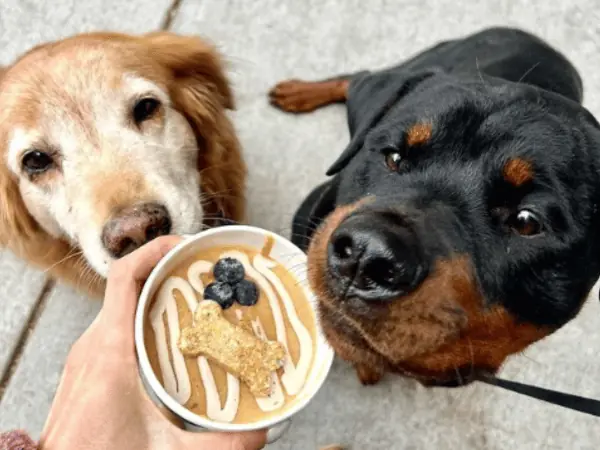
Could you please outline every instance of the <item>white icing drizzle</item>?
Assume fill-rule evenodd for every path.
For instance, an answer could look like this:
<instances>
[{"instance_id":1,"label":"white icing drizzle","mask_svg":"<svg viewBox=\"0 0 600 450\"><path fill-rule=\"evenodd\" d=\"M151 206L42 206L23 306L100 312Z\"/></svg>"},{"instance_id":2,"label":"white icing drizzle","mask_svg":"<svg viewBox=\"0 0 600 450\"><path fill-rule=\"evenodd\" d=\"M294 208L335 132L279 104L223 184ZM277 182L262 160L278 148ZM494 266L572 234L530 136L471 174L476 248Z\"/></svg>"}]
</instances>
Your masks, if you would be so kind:
<instances>
[{"instance_id":1,"label":"white icing drizzle","mask_svg":"<svg viewBox=\"0 0 600 450\"><path fill-rule=\"evenodd\" d=\"M261 411L268 412L281 408L286 403L282 383L288 395L296 395L304 385L309 371L313 350L312 339L309 332L299 319L292 300L285 287L271 269L277 265L274 261L261 255L255 255L252 265L246 254L236 251L222 253L219 258L232 257L238 259L244 266L247 276L255 281L267 297L274 320L277 339L285 348L287 356L285 360L281 382L276 372L272 372L272 394L267 397L255 397ZM150 313L150 321L155 334L157 352L165 389L181 404L187 403L191 396L191 384L183 356L177 345L181 331L174 290L179 290L184 298L189 309L193 313L197 307L198 303L194 290L203 296L204 286L200 275L211 272L213 265L210 261L200 260L190 266L187 273L189 283L181 277L171 276L163 284L158 292L157 299ZM232 422L237 414L240 400L240 380L231 374L227 373L227 395L223 407L209 361L201 355L197 361L206 396L206 415L212 420L224 422ZM279 299L283 302L288 319L300 342L300 357L297 365L294 364L289 351L285 325ZM251 321L255 335L266 341L268 339L259 318ZM166 311L173 365L171 364L163 319ZM239 322L243 317L243 312L236 309L236 316Z\"/></svg>"},{"instance_id":2,"label":"white icing drizzle","mask_svg":"<svg viewBox=\"0 0 600 450\"><path fill-rule=\"evenodd\" d=\"M284 368L284 373L282 377L282 381L289 395L295 395L299 393L307 378L313 354L313 343L310 333L299 318L292 300L287 290L283 284L271 269L277 266L275 262L259 254L254 257L253 263L256 269L267 278L269 282L273 285L284 305L288 319L299 341L300 347L300 356L297 365L294 366L292 359L288 354Z\"/></svg>"},{"instance_id":3,"label":"white icing drizzle","mask_svg":"<svg viewBox=\"0 0 600 450\"><path fill-rule=\"evenodd\" d=\"M190 284L180 277L172 276L165 281L158 292L157 298L150 314L150 322L155 334L155 338L158 357L164 384L165 390L181 404L185 404L191 396L191 385L189 375L186 368L184 357L177 345L180 333L179 317L175 298L173 294L173 290L179 290L185 300L190 311L194 311L198 302ZM172 365L169 359L169 353L164 329L163 316L166 311L172 359Z\"/></svg>"},{"instance_id":4,"label":"white icing drizzle","mask_svg":"<svg viewBox=\"0 0 600 450\"><path fill-rule=\"evenodd\" d=\"M212 420L230 423L234 420L239 408L240 392L240 382L236 377L227 372L227 393L225 405L221 408L221 402L213 373L207 360L205 357L198 357L198 365L205 390L206 400L206 415Z\"/></svg>"},{"instance_id":5,"label":"white icing drizzle","mask_svg":"<svg viewBox=\"0 0 600 450\"><path fill-rule=\"evenodd\" d=\"M221 402L217 386L209 363L206 357L200 356L197 361L206 396L206 416L212 420L224 422L232 422L235 418L239 407L240 395L240 383L238 378L227 372L227 394L224 406L221 406ZM191 265L188 270L188 280L195 290L203 296L204 291L204 286L200 276L211 271L213 266L209 261L200 260Z\"/></svg>"},{"instance_id":6,"label":"white icing drizzle","mask_svg":"<svg viewBox=\"0 0 600 450\"><path fill-rule=\"evenodd\" d=\"M203 295L204 289L204 285L201 279L201 275L206 273L210 273L213 265L210 261L200 260L190 265L187 272L188 281L192 286L199 294Z\"/></svg>"},{"instance_id":7,"label":"white icing drizzle","mask_svg":"<svg viewBox=\"0 0 600 450\"><path fill-rule=\"evenodd\" d=\"M238 259L244 266L247 276L254 280L267 297L274 319L277 339L285 348L287 354L284 365L284 373L282 377L282 382L288 395L296 395L304 385L310 368L313 350L312 339L309 332L299 319L291 298L289 294L279 279L270 269L277 266L275 262L260 255L256 255L253 262L256 269L251 265L247 255L238 251L225 252L221 257L232 257ZM298 338L300 346L300 357L297 365L294 364L289 352L285 325L277 294L273 290L272 283L284 304L288 318Z\"/></svg>"},{"instance_id":8,"label":"white icing drizzle","mask_svg":"<svg viewBox=\"0 0 600 450\"><path fill-rule=\"evenodd\" d=\"M282 407L285 402L285 396L278 376L276 372L271 373L272 378L271 393L268 397L255 397L256 401L260 409L264 412L274 411ZM252 325L255 335L263 340L267 341L267 336L261 323L259 318L252 321Z\"/></svg>"}]
</instances>

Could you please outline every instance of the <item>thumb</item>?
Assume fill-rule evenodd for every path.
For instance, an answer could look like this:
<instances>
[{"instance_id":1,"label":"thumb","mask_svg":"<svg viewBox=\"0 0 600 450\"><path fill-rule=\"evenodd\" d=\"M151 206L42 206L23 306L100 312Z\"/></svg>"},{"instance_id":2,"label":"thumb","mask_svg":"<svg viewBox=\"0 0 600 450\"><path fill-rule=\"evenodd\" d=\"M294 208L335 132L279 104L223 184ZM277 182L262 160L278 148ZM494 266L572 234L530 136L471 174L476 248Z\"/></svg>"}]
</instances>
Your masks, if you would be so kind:
<instances>
[{"instance_id":1,"label":"thumb","mask_svg":"<svg viewBox=\"0 0 600 450\"><path fill-rule=\"evenodd\" d=\"M177 236L164 236L153 240L126 256L112 263L108 277L103 307L104 316L117 328L128 329L133 322L133 318L141 285L149 275L158 262L174 247L183 239Z\"/></svg>"},{"instance_id":2,"label":"thumb","mask_svg":"<svg viewBox=\"0 0 600 450\"><path fill-rule=\"evenodd\" d=\"M266 431L262 430L258 431L233 433L214 433L210 432L202 433L196 433L184 431L182 437L182 449L198 449L207 450L211 449L228 450L258 450L263 448L266 444Z\"/></svg>"}]
</instances>

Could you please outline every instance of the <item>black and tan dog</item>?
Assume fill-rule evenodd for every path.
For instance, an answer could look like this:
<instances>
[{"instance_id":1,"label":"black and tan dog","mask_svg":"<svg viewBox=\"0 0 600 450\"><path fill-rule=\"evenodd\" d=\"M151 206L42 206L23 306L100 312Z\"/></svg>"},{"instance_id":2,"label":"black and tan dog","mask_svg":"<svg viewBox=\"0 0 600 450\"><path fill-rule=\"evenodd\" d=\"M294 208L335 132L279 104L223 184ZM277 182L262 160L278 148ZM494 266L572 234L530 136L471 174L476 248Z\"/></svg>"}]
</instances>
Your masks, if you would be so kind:
<instances>
[{"instance_id":1,"label":"black and tan dog","mask_svg":"<svg viewBox=\"0 0 600 450\"><path fill-rule=\"evenodd\" d=\"M324 332L339 355L355 365L362 383L376 383L387 370L407 375L430 385L457 385L473 380L483 371L495 373L507 357L552 333L575 317L600 273L600 211L600 125L582 105L582 82L574 67L562 55L540 39L517 29L492 28L461 39L442 43L389 70L364 72L319 82L285 81L271 90L271 103L289 112L305 112L335 102L346 102L351 142L327 174L333 177L309 194L294 218L295 243L308 249L311 283L319 298Z\"/></svg>"}]
</instances>

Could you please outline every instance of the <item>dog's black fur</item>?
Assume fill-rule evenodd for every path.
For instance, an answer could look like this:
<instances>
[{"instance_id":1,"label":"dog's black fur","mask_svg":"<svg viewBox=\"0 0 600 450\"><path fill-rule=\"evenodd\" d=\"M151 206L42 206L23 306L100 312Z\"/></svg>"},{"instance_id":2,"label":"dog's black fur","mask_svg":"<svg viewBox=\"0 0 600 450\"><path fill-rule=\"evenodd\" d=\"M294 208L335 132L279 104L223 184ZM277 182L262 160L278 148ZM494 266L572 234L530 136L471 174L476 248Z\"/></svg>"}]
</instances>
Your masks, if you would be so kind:
<instances>
[{"instance_id":1,"label":"dog's black fur","mask_svg":"<svg viewBox=\"0 0 600 450\"><path fill-rule=\"evenodd\" d=\"M371 196L375 201L359 208L361 212L393 212L412 228L428 265L451 254L467 254L472 262L478 287L488 305L499 303L518 319L537 325L558 328L575 316L600 273L599 203L600 197L600 125L582 105L582 82L575 68L563 55L538 38L520 30L494 27L458 40L441 43L388 70L351 74L346 103L351 142L328 172L332 178L311 192L297 212L292 226L295 243L306 250L315 227L337 207ZM530 162L533 169L533 179L521 186L514 186L502 177L504 164L513 157ZM532 237L516 234L509 225L521 208L534 212L544 231ZM424 121L432 125L432 137L417 149L406 148L407 128ZM383 161L389 152L399 152L403 158L398 172L391 171Z\"/></svg>"}]
</instances>

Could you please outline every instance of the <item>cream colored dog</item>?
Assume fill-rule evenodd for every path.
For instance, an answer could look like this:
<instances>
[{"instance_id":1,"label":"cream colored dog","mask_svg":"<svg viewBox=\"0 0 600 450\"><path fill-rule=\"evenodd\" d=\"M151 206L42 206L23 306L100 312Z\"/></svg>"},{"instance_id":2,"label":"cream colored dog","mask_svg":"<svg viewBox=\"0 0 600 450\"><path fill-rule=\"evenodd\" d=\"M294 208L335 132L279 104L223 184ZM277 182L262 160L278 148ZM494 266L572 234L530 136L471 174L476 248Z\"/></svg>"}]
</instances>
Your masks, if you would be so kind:
<instances>
[{"instance_id":1,"label":"cream colored dog","mask_svg":"<svg viewBox=\"0 0 600 450\"><path fill-rule=\"evenodd\" d=\"M31 263L94 294L101 294L110 263L159 235L194 233L223 219L238 221L243 218L244 204L243 196L246 171L234 130L224 110L233 107L233 98L218 55L212 47L200 39L163 32L139 36L105 33L84 34L34 48L9 67L0 71L0 242Z\"/></svg>"}]
</instances>

